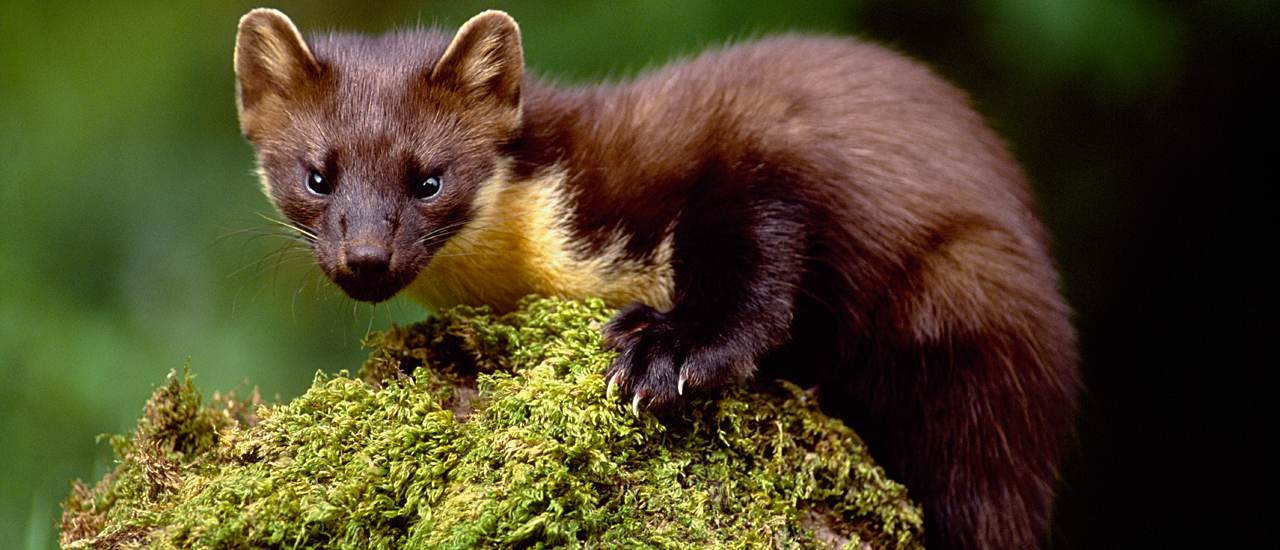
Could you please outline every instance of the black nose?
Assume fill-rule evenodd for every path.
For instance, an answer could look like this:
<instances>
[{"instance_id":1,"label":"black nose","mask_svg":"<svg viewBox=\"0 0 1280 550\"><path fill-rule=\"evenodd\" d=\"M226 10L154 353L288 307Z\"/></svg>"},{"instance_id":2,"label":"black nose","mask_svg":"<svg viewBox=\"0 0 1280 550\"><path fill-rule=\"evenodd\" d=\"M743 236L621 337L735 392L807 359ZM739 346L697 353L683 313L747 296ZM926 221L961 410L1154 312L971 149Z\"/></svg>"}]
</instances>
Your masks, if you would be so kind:
<instances>
[{"instance_id":1,"label":"black nose","mask_svg":"<svg viewBox=\"0 0 1280 550\"><path fill-rule=\"evenodd\" d=\"M388 270L392 251L384 247L372 245L361 244L352 246L346 251L346 265L355 275L366 275L383 273Z\"/></svg>"}]
</instances>

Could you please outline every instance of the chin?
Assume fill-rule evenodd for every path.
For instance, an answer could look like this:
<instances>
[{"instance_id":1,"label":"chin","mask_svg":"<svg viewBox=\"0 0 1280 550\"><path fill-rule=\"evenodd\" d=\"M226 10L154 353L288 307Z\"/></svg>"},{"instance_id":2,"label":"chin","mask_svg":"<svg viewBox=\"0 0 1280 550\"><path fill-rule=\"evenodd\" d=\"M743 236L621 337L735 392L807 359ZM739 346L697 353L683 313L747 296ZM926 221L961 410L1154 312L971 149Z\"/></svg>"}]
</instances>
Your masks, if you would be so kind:
<instances>
[{"instance_id":1,"label":"chin","mask_svg":"<svg viewBox=\"0 0 1280 550\"><path fill-rule=\"evenodd\" d=\"M351 298L358 301L372 304L376 304L387 300L395 296L396 291L390 292L378 290L352 290L344 288L344 292Z\"/></svg>"},{"instance_id":2,"label":"chin","mask_svg":"<svg viewBox=\"0 0 1280 550\"><path fill-rule=\"evenodd\" d=\"M396 295L406 285L390 283L364 283L349 281L338 281L333 281L351 298L358 301L374 304L388 300Z\"/></svg>"}]
</instances>

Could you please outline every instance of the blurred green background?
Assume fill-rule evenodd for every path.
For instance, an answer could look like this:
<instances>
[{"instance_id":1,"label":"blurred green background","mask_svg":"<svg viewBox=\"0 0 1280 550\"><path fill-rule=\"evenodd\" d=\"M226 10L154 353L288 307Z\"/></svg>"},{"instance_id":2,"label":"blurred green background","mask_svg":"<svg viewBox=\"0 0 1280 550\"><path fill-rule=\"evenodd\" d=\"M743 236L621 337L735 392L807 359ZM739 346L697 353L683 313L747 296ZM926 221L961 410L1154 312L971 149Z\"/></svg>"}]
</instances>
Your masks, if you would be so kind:
<instances>
[{"instance_id":1,"label":"blurred green background","mask_svg":"<svg viewBox=\"0 0 1280 550\"><path fill-rule=\"evenodd\" d=\"M529 67L567 82L625 76L705 46L786 29L866 36L923 59L967 89L1029 169L1051 230L1084 342L1087 393L1079 445L1069 461L1053 539L1057 547L1115 546L1117 531L1152 540L1142 523L1193 517L1176 532L1209 520L1197 502L1245 496L1259 455L1240 444L1261 428L1243 406L1262 363L1262 348L1238 345L1273 335L1274 314L1255 324L1238 317L1261 312L1257 298L1275 296L1258 275L1201 277L1206 262L1222 261L1247 244L1215 216L1256 225L1255 217L1231 214L1256 199L1239 170L1246 146L1228 136L1248 118L1259 60L1275 40L1274 5L1264 2L1165 5L1131 0L1059 2L982 0L970 3L792 0L787 2L635 1L607 2L278 2L306 32L339 29L374 32L418 24L455 26L485 7L505 8L521 22ZM258 386L265 398L291 399L310 383L314 371L354 368L363 356L358 341L369 330L424 316L415 304L355 305L326 283L307 257L254 232L269 227L256 213L270 211L252 174L252 151L237 132L231 63L236 21L258 2L37 2L4 0L0 22L0 547L54 547L58 505L73 478L97 479L111 467L108 449L95 435L129 430L150 390L189 358L205 392ZM1235 462L1170 457L1187 442L1212 447ZM1191 329L1203 315L1234 316L1232 334ZM1226 365L1206 380L1193 362L1203 355ZM1219 337L1236 339L1227 355L1211 349ZM1229 282L1238 292L1215 294L1203 288ZM1181 341L1177 354L1134 351L1168 346ZM1135 517L1122 495L1145 502ZM1196 402L1196 414L1174 412ZM1169 481L1191 470L1195 480Z\"/></svg>"}]
</instances>

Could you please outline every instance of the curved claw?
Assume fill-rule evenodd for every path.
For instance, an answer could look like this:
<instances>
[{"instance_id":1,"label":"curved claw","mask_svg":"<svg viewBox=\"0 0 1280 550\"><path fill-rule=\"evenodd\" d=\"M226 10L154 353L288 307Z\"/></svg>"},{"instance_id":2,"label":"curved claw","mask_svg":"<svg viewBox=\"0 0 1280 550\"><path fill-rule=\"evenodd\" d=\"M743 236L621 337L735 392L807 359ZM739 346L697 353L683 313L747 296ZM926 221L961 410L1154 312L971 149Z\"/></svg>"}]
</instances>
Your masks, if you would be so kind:
<instances>
[{"instance_id":1,"label":"curved claw","mask_svg":"<svg viewBox=\"0 0 1280 550\"><path fill-rule=\"evenodd\" d=\"M613 399L616 393L617 384L617 380L620 373L615 372L614 374L610 376L607 384L606 393L606 399Z\"/></svg>"},{"instance_id":2,"label":"curved claw","mask_svg":"<svg viewBox=\"0 0 1280 550\"><path fill-rule=\"evenodd\" d=\"M634 416L639 417L639 405L641 398L640 394L636 394L633 398L631 406L632 411Z\"/></svg>"},{"instance_id":3,"label":"curved claw","mask_svg":"<svg viewBox=\"0 0 1280 550\"><path fill-rule=\"evenodd\" d=\"M683 390L685 383L685 379L683 373L678 380L677 389L678 395L683 395Z\"/></svg>"}]
</instances>

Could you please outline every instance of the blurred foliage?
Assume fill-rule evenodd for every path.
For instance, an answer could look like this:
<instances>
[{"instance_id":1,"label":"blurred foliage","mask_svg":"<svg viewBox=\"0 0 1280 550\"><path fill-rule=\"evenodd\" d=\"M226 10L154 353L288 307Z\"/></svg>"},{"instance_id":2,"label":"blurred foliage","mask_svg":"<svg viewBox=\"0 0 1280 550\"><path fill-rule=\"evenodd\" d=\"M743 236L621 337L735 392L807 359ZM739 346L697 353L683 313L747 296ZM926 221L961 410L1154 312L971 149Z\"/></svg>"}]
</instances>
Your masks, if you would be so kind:
<instances>
[{"instance_id":1,"label":"blurred foliage","mask_svg":"<svg viewBox=\"0 0 1280 550\"><path fill-rule=\"evenodd\" d=\"M360 360L359 339L371 329L424 316L415 305L396 302L375 308L351 303L328 285L303 252L278 250L256 213L270 211L252 174L252 153L237 130L231 63L236 20L257 2L50 2L7 0L0 12L0 380L0 540L31 548L51 547L58 502L72 478L97 478L110 468L108 447L91 443L95 434L126 431L162 374L191 358L202 388L230 390L251 380L267 399L299 395L317 370L332 371ZM1127 0L1050 1L982 0L973 3L809 0L743 2L632 0L611 2L278 2L304 30L342 29L373 32L414 24L456 25L484 7L506 8L522 23L529 66L543 74L568 82L624 76L709 45L786 29L866 36L917 56L974 93L977 105L1006 136L1034 178L1085 337L1092 322L1108 314L1110 281L1125 241L1113 238L1147 190L1129 148L1172 103L1189 63L1190 25L1266 32L1257 15L1270 9L1266 2L1238 2L1215 9Z\"/></svg>"}]
</instances>

